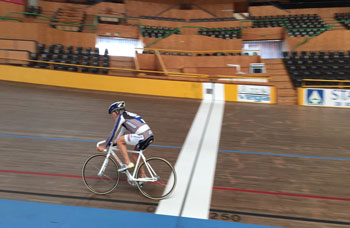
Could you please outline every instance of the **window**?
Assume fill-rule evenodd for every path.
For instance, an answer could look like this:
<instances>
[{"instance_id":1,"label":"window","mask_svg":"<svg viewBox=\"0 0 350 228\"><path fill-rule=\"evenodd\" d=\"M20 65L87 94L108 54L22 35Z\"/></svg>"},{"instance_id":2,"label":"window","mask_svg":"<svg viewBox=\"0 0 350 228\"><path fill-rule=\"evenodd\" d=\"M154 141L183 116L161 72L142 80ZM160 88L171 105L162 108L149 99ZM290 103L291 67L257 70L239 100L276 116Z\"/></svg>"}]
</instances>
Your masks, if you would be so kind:
<instances>
[{"instance_id":1,"label":"window","mask_svg":"<svg viewBox=\"0 0 350 228\"><path fill-rule=\"evenodd\" d=\"M254 53L253 49L254 50L259 50L258 54L260 54L262 59L267 59L282 58L282 41L280 40L268 40L266 41L243 41L243 50L246 50L249 55L253 55Z\"/></svg>"},{"instance_id":2,"label":"window","mask_svg":"<svg viewBox=\"0 0 350 228\"><path fill-rule=\"evenodd\" d=\"M121 38L111 37L98 37L97 39L96 46L100 51L100 55L103 55L106 49L108 50L108 54L111 56L131 57L135 57L135 48L142 48L143 46L142 42L140 40L134 39Z\"/></svg>"}]
</instances>

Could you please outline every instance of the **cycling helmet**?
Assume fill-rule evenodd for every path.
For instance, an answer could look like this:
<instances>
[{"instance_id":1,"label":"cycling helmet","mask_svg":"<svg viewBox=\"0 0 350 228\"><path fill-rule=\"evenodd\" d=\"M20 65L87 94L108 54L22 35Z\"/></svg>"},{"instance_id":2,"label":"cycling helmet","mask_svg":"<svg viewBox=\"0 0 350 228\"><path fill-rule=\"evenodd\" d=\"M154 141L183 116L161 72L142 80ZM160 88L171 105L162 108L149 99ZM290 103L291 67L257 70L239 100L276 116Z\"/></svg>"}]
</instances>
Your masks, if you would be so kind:
<instances>
[{"instance_id":1,"label":"cycling helmet","mask_svg":"<svg viewBox=\"0 0 350 228\"><path fill-rule=\"evenodd\" d=\"M110 114L115 111L125 110L125 102L123 101L118 101L110 105L109 110L108 108L108 113Z\"/></svg>"}]
</instances>

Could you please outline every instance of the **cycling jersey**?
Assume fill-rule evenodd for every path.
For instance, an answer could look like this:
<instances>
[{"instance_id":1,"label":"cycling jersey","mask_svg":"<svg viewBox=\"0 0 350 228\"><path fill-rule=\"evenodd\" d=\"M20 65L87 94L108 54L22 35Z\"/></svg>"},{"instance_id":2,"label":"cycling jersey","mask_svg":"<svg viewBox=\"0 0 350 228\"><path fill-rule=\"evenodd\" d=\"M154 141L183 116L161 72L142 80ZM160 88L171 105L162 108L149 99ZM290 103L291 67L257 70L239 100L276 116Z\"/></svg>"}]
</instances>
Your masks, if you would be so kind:
<instances>
[{"instance_id":1,"label":"cycling jersey","mask_svg":"<svg viewBox=\"0 0 350 228\"><path fill-rule=\"evenodd\" d=\"M130 136L135 135L143 136L144 137L139 137L137 142L130 144L132 145L136 145L136 144L141 142L149 137L153 135L153 134L150 128L142 118L138 115L137 114L126 111L125 110L122 114L118 115L117 119L116 119L114 127L105 143L106 146L110 145L119 129L120 131L117 137L118 138L125 134L126 131L128 131L132 134L128 137L130 141Z\"/></svg>"}]
</instances>

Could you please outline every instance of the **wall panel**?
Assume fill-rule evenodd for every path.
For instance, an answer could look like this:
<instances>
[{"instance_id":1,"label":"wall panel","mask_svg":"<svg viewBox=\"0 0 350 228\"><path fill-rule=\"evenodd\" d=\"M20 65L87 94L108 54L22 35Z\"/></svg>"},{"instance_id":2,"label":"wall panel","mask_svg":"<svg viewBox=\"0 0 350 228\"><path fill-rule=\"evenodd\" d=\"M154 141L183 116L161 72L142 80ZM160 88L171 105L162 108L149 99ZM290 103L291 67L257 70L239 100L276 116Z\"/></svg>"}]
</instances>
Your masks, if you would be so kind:
<instances>
[{"instance_id":1,"label":"wall panel","mask_svg":"<svg viewBox=\"0 0 350 228\"><path fill-rule=\"evenodd\" d=\"M247 28L242 30L242 39L245 40L280 40L284 39L285 32L285 29L281 27L277 27L273 28Z\"/></svg>"},{"instance_id":2,"label":"wall panel","mask_svg":"<svg viewBox=\"0 0 350 228\"><path fill-rule=\"evenodd\" d=\"M35 40L40 43L51 44L59 43L65 45L79 46L88 47L94 47L96 42L96 35L91 33L69 32L62 31L57 29L50 28L45 24L33 23L29 23L9 22L0 22L0 37L3 38L22 39Z\"/></svg>"},{"instance_id":3,"label":"wall panel","mask_svg":"<svg viewBox=\"0 0 350 228\"><path fill-rule=\"evenodd\" d=\"M242 39L235 39L227 40L223 39L204 36L196 35L172 35L161 40L157 43L149 47L151 48L168 49L181 50L198 51L221 50L242 50ZM155 39L147 38L143 38L143 43L147 44L153 41Z\"/></svg>"},{"instance_id":4,"label":"wall panel","mask_svg":"<svg viewBox=\"0 0 350 228\"><path fill-rule=\"evenodd\" d=\"M98 26L97 35L100 36L116 36L115 33L117 33L120 35L116 35L119 37L126 38L131 38L138 39L139 37L139 28L135 26L115 25L103 24L99 24Z\"/></svg>"},{"instance_id":5,"label":"wall panel","mask_svg":"<svg viewBox=\"0 0 350 228\"><path fill-rule=\"evenodd\" d=\"M336 30L332 31L329 31L325 32L318 36L309 40L309 41L302 45L297 48L298 51L303 50L309 51L312 50L350 50L350 30ZM305 40L305 37L289 37L285 40L286 44L285 49L290 50L298 44Z\"/></svg>"}]
</instances>

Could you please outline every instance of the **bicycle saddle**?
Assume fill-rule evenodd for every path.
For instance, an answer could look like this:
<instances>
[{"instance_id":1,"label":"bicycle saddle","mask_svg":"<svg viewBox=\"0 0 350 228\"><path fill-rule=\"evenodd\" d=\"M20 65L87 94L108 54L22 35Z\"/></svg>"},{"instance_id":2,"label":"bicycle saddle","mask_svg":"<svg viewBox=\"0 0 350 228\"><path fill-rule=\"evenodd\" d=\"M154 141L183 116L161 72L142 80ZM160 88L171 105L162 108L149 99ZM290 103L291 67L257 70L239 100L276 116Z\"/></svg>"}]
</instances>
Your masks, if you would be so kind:
<instances>
[{"instance_id":1,"label":"bicycle saddle","mask_svg":"<svg viewBox=\"0 0 350 228\"><path fill-rule=\"evenodd\" d=\"M154 139L154 136L151 136L149 137L145 140L138 144L137 144L136 148L138 149L136 150L145 150L149 145L153 143Z\"/></svg>"}]
</instances>

